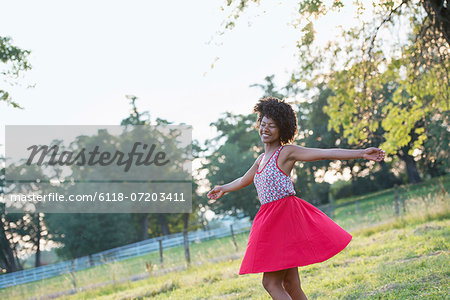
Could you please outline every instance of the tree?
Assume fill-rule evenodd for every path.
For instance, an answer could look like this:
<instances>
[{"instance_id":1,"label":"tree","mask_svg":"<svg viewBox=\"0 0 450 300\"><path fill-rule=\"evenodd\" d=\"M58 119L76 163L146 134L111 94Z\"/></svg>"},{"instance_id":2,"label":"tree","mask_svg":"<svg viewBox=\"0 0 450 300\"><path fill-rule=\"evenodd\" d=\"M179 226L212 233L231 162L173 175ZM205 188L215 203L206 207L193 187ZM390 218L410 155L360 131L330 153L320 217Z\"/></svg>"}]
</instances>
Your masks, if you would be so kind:
<instances>
[{"instance_id":1,"label":"tree","mask_svg":"<svg viewBox=\"0 0 450 300\"><path fill-rule=\"evenodd\" d=\"M430 25L434 27L438 31L442 33L442 35L446 40L448 45L450 42L450 15L449 0L421 0L422 5L426 12L429 18Z\"/></svg>"},{"instance_id":2,"label":"tree","mask_svg":"<svg viewBox=\"0 0 450 300\"><path fill-rule=\"evenodd\" d=\"M30 70L31 66L28 61L28 57L31 51L22 49L12 44L11 37L4 37L0 36L0 60L3 65L0 73L1 75L0 79L4 82L11 85L16 84L19 76L23 71ZM12 240L12 236L10 233L11 228L9 225L18 221L20 217L18 214L6 215L3 202L0 206L0 266L5 268L7 272L13 272L21 268L17 253L15 250L15 244ZM15 108L22 108L18 103L12 100L12 98L6 88L0 87L0 101L4 101ZM4 181L5 172L5 168L2 167L0 177L0 195L4 195L5 179ZM36 264L40 263L38 256L36 259Z\"/></svg>"},{"instance_id":3,"label":"tree","mask_svg":"<svg viewBox=\"0 0 450 300\"><path fill-rule=\"evenodd\" d=\"M391 187L400 181L389 171L392 164L384 161L380 162L381 169L371 171L369 175L362 175L373 168L373 164L366 160L342 160L338 165L333 166L331 160L322 160L310 162L302 162L295 164L292 174L295 179L294 183L295 189L300 195L305 195L306 200L318 205L329 202L330 184L317 178L319 173L324 174L328 171L344 173L345 169L349 169L351 174L351 182L348 189L349 195L356 195ZM319 91L317 95L313 95L308 101L293 100L292 105L297 114L299 131L295 143L304 147L319 148L334 148L338 146L345 149L370 147L378 145L384 133L383 128L378 128L375 134L370 139L356 146L349 144L347 139L342 134L327 128L329 117L322 109L327 102L329 97L333 96L332 90L323 84L316 87ZM274 75L265 77L266 83L250 85L260 87L264 92L264 96L275 95L279 98L293 99L299 93L299 89L289 83L279 91L273 83ZM392 94L385 90L385 98L392 98Z\"/></svg>"},{"instance_id":4,"label":"tree","mask_svg":"<svg viewBox=\"0 0 450 300\"><path fill-rule=\"evenodd\" d=\"M0 236L0 247L3 254L0 258L0 264L9 272L13 272L22 269L19 258L23 254L35 253L35 267L40 266L40 262L41 244L51 240L51 235L48 234L44 218L44 214L32 212L16 213L7 212L5 203L0 203L0 225L1 229ZM45 180L48 178L43 173L41 168L35 165L26 167L25 163L21 164L17 164L10 163L7 167L2 169L2 173L0 182L1 194L27 194L37 192L36 181L30 180L17 181L10 178L18 178L19 176L39 178ZM6 171L8 175L8 185L6 185Z\"/></svg>"},{"instance_id":5,"label":"tree","mask_svg":"<svg viewBox=\"0 0 450 300\"><path fill-rule=\"evenodd\" d=\"M292 76L292 84L302 84L309 93L321 84L326 84L334 93L323 110L330 116L328 126L338 132L342 131L350 144L366 143L380 126L384 129L384 141L380 141L379 147L384 149L387 154L396 154L405 162L410 182L417 182L421 180L413 157L413 151L424 151L423 143L430 135L435 122L447 127L450 98L450 79L448 71L450 67L448 33L449 16L448 1L420 1L416 0L390 1L359 1L355 2L359 26L343 31L341 37L329 42L325 48L316 47L314 43L315 33L312 18L318 18L344 7L344 1L329 1L306 0L299 2L299 21L297 25L302 30L302 38L297 43L301 60L298 69ZM240 1L231 15L231 19L237 19L242 11L253 1ZM383 34L390 36L388 30L399 31L406 32L399 41L394 41L390 38L383 38ZM373 19L368 18L363 13L373 5ZM234 20L230 20L224 28L234 27ZM449 150L447 145L442 145L438 152ZM393 95L391 99L385 98L386 90ZM228 5L236 4L236 1L228 1Z\"/></svg>"},{"instance_id":6,"label":"tree","mask_svg":"<svg viewBox=\"0 0 450 300\"><path fill-rule=\"evenodd\" d=\"M251 167L258 155L263 149L257 130L254 127L256 119L256 114L242 115L234 115L227 112L215 122L211 123L219 133L216 137L205 142L206 149L212 153L205 157L207 162L203 165L202 169L207 170L206 178L212 186L225 184L243 175ZM243 189L230 193L215 201L208 201L203 205L207 206L217 214L229 214L235 216L242 214L253 219L258 211L258 202L255 188L251 185Z\"/></svg>"},{"instance_id":7,"label":"tree","mask_svg":"<svg viewBox=\"0 0 450 300\"><path fill-rule=\"evenodd\" d=\"M23 71L30 70L31 66L28 61L28 57L31 51L27 50L24 50L12 44L12 41L10 37L4 37L0 36L0 60L3 64L4 69L0 73L3 81L12 85L17 83L17 79ZM23 109L18 103L14 101L7 90L3 88L0 88L0 101L4 101L15 108Z\"/></svg>"},{"instance_id":8,"label":"tree","mask_svg":"<svg viewBox=\"0 0 450 300\"><path fill-rule=\"evenodd\" d=\"M379 13L387 13L381 24L392 21L391 18L396 15L401 15L400 8L405 5L421 6L426 12L429 20L429 24L423 24L423 27L432 26L445 38L448 44L450 44L450 13L448 0L404 0L398 1L374 0L369 2L373 6L378 6L383 10ZM302 31L313 35L313 25L311 21L312 16L316 18L325 15L330 12L341 9L345 5L343 1L339 0L331 1L314 0L303 0L299 2L299 15L306 18L307 23L302 29ZM260 0L227 0L227 5L232 10L228 17L227 21L223 23L222 34L224 29L231 29L235 27L235 22L239 17L243 11L247 9L250 3L260 4ZM361 13L369 5L363 1L357 1L353 3L358 5L358 13ZM312 35L306 39L314 38Z\"/></svg>"},{"instance_id":9,"label":"tree","mask_svg":"<svg viewBox=\"0 0 450 300\"><path fill-rule=\"evenodd\" d=\"M150 232L153 237L163 235L167 235L173 232L179 232L189 229L189 223L190 213L185 213L181 214L175 213L157 213L153 214L134 214L133 217L140 233L138 235L142 241L148 238ZM128 95L127 98L130 99L130 104L132 108L129 116L121 121L121 125L150 125L151 123L150 113L147 111L140 113L136 105L137 96L132 95ZM193 216L197 213L199 208L198 199L196 192L197 185L193 180L193 193L192 198ZM154 126L162 126L172 124L167 119L156 118ZM166 140L165 146L172 145L174 138L164 137ZM174 146L169 152L173 153L178 150ZM191 225L190 228L194 229L199 225ZM194 218L193 222L196 223L198 220Z\"/></svg>"},{"instance_id":10,"label":"tree","mask_svg":"<svg viewBox=\"0 0 450 300\"><path fill-rule=\"evenodd\" d=\"M8 272L14 272L22 268L20 264L17 251L16 244L13 239L13 231L15 227L10 225L15 224L20 221L19 220L21 216L17 214L5 214L5 206L3 202L0 205L0 267ZM4 173L4 167L1 172Z\"/></svg>"}]
</instances>

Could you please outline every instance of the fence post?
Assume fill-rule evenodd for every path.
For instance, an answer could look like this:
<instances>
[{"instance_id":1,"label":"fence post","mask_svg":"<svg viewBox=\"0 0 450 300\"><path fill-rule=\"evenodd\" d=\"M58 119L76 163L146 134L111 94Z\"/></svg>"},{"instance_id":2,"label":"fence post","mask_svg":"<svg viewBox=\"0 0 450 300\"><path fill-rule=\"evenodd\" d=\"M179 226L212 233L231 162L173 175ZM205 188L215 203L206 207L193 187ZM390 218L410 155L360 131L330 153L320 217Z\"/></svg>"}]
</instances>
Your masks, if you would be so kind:
<instances>
[{"instance_id":1,"label":"fence post","mask_svg":"<svg viewBox=\"0 0 450 300\"><path fill-rule=\"evenodd\" d=\"M89 254L88 256L89 260L89 265L90 267L94 267L95 265L92 255L93 254Z\"/></svg>"},{"instance_id":2,"label":"fence post","mask_svg":"<svg viewBox=\"0 0 450 300\"><path fill-rule=\"evenodd\" d=\"M405 200L405 196L402 194L401 199L403 212L404 216L406 213Z\"/></svg>"},{"instance_id":3,"label":"fence post","mask_svg":"<svg viewBox=\"0 0 450 300\"><path fill-rule=\"evenodd\" d=\"M235 237L233 229L233 225L231 224L230 223L230 227L232 238L236 251L238 251L238 247Z\"/></svg>"},{"instance_id":4,"label":"fence post","mask_svg":"<svg viewBox=\"0 0 450 300\"><path fill-rule=\"evenodd\" d=\"M183 232L184 240L185 256L187 263L188 268L190 265L190 259L189 246L188 233L186 229L184 229Z\"/></svg>"},{"instance_id":5,"label":"fence post","mask_svg":"<svg viewBox=\"0 0 450 300\"><path fill-rule=\"evenodd\" d=\"M72 283L75 291L77 288L76 281L74 273L74 261L72 258L71 263L71 273Z\"/></svg>"},{"instance_id":6,"label":"fence post","mask_svg":"<svg viewBox=\"0 0 450 300\"><path fill-rule=\"evenodd\" d=\"M397 217L399 214L399 204L398 193L398 189L397 184L394 184L394 198L395 216Z\"/></svg>"},{"instance_id":7,"label":"fence post","mask_svg":"<svg viewBox=\"0 0 450 300\"><path fill-rule=\"evenodd\" d=\"M162 238L160 238L158 239L159 245L160 261L162 267L163 263L163 251Z\"/></svg>"},{"instance_id":8,"label":"fence post","mask_svg":"<svg viewBox=\"0 0 450 300\"><path fill-rule=\"evenodd\" d=\"M334 212L335 208L334 199L332 195L330 197L330 207L329 205L330 209L329 214L330 214L330 218L334 218Z\"/></svg>"}]
</instances>

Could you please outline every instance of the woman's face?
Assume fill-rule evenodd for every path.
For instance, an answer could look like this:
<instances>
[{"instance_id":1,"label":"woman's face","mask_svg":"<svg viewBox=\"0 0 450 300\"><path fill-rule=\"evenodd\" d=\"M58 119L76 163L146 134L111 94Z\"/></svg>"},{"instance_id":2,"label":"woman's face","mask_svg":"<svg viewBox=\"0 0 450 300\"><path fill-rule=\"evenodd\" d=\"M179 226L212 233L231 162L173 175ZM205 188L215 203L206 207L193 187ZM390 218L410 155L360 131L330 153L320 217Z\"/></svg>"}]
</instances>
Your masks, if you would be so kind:
<instances>
[{"instance_id":1,"label":"woman's face","mask_svg":"<svg viewBox=\"0 0 450 300\"><path fill-rule=\"evenodd\" d=\"M271 119L265 116L264 116L261 121L259 129L259 133L261 137L262 142L264 143L268 143L279 142L280 135L279 134L279 129L275 122Z\"/></svg>"}]
</instances>

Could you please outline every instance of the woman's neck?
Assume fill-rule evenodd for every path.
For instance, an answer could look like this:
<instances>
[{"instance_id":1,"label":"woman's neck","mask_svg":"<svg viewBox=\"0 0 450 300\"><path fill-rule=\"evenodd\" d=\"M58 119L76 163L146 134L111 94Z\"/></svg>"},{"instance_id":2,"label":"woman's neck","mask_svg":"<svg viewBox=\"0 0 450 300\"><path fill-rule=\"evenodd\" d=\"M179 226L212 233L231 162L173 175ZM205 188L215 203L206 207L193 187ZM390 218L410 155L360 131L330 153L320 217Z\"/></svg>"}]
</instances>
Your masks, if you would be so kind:
<instances>
[{"instance_id":1,"label":"woman's neck","mask_svg":"<svg viewBox=\"0 0 450 300\"><path fill-rule=\"evenodd\" d=\"M281 145L280 143L265 143L264 145L265 153L272 153L278 149Z\"/></svg>"}]
</instances>

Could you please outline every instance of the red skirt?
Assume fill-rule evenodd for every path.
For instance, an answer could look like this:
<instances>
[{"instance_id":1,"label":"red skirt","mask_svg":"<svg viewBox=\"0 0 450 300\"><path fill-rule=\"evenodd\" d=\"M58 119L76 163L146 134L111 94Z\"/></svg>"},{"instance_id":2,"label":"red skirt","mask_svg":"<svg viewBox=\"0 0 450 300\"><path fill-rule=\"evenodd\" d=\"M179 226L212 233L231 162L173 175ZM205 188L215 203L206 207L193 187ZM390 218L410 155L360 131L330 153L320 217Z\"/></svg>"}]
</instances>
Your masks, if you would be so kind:
<instances>
[{"instance_id":1,"label":"red skirt","mask_svg":"<svg viewBox=\"0 0 450 300\"><path fill-rule=\"evenodd\" d=\"M309 203L295 196L290 196L285 198L261 205L254 219L250 232L246 251L240 268L239 275L250 273L270 272L322 262L332 257L344 249L351 242L352 236L321 211Z\"/></svg>"}]
</instances>

